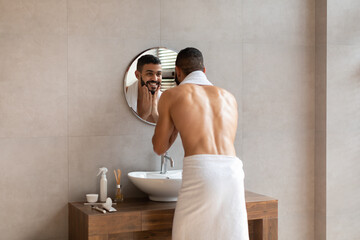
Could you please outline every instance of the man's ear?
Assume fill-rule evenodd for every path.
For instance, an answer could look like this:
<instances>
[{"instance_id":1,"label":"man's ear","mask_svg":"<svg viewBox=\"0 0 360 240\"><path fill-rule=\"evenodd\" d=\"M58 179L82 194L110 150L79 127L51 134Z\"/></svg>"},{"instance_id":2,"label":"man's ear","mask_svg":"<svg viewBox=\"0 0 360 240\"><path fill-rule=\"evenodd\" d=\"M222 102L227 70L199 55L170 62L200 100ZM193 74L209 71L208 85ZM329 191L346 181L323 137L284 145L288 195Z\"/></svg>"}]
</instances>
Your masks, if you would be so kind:
<instances>
[{"instance_id":1,"label":"man's ear","mask_svg":"<svg viewBox=\"0 0 360 240\"><path fill-rule=\"evenodd\" d=\"M175 75L176 73L178 80L181 76L181 71L179 67L175 66Z\"/></svg>"},{"instance_id":2,"label":"man's ear","mask_svg":"<svg viewBox=\"0 0 360 240\"><path fill-rule=\"evenodd\" d=\"M136 69L135 74L136 77L139 81L140 79L141 73L137 70Z\"/></svg>"},{"instance_id":3,"label":"man's ear","mask_svg":"<svg viewBox=\"0 0 360 240\"><path fill-rule=\"evenodd\" d=\"M206 72L206 68L204 66L203 71L205 74Z\"/></svg>"}]
</instances>

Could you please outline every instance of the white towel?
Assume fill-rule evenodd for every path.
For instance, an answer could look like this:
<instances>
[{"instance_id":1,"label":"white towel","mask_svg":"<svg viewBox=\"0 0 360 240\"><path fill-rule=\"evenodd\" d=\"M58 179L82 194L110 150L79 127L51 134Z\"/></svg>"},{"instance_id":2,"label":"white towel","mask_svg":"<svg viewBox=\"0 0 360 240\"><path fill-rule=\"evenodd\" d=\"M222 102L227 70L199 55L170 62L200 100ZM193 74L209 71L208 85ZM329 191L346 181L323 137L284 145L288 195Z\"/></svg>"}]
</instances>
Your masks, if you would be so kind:
<instances>
[{"instance_id":1,"label":"white towel","mask_svg":"<svg viewBox=\"0 0 360 240\"><path fill-rule=\"evenodd\" d=\"M179 192L178 200L175 211L172 235L172 240L248 240L249 238L244 186L244 175L242 162L239 158L231 156L202 154L184 157L182 186Z\"/></svg>"},{"instance_id":2,"label":"white towel","mask_svg":"<svg viewBox=\"0 0 360 240\"><path fill-rule=\"evenodd\" d=\"M138 90L138 80L137 79L132 85L128 86L126 94L126 98L129 105L135 112L137 112L137 108Z\"/></svg>"},{"instance_id":3,"label":"white towel","mask_svg":"<svg viewBox=\"0 0 360 240\"><path fill-rule=\"evenodd\" d=\"M200 71L194 71L187 75L184 79L180 84L180 85L185 84L189 84L189 83L193 84L202 85L213 85L207 78L204 72Z\"/></svg>"}]
</instances>

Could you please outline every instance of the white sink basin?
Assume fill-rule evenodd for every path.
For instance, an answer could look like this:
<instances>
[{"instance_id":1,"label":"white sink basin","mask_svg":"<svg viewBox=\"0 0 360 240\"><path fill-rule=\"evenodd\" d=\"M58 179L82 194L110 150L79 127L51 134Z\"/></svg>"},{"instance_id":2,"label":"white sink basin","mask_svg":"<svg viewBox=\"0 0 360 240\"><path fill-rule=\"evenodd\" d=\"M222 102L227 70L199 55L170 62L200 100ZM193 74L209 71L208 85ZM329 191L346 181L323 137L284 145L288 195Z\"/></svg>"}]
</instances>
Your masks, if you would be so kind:
<instances>
[{"instance_id":1,"label":"white sink basin","mask_svg":"<svg viewBox=\"0 0 360 240\"><path fill-rule=\"evenodd\" d=\"M182 170L171 170L164 174L160 174L159 171L152 171L146 172L142 171L132 172L128 173L128 177L129 177L133 184L141 190L149 195L149 199L155 201L163 201L167 202L172 201L177 201L178 193L181 186L182 180Z\"/></svg>"}]
</instances>

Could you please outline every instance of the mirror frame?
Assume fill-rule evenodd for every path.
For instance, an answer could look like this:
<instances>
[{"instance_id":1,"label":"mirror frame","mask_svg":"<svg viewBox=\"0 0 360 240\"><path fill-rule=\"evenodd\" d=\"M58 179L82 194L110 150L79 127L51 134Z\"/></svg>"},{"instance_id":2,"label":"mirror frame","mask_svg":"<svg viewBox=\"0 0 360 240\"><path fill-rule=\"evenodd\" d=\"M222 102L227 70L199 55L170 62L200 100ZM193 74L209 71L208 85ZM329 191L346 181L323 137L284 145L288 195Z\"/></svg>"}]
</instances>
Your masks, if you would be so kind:
<instances>
[{"instance_id":1,"label":"mirror frame","mask_svg":"<svg viewBox=\"0 0 360 240\"><path fill-rule=\"evenodd\" d=\"M126 82L128 74L132 64L133 64L136 59L137 59L143 54L148 51L155 49L164 49L172 51L178 54L178 52L172 49L165 47L151 47L153 48L149 48L143 51L137 55L132 59L125 72L123 80L123 87L124 95L126 103L134 115L143 122L153 126L156 126L156 123L151 122L147 121L139 116L129 104L126 97Z\"/></svg>"}]
</instances>

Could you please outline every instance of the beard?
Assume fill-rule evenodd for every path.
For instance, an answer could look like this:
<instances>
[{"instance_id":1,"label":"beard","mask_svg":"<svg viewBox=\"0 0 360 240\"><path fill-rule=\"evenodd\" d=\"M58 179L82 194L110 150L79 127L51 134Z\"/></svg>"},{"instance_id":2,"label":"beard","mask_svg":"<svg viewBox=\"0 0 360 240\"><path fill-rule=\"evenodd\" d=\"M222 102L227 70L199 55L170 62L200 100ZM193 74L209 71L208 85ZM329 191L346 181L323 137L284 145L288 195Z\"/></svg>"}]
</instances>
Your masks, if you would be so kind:
<instances>
[{"instance_id":1,"label":"beard","mask_svg":"<svg viewBox=\"0 0 360 240\"><path fill-rule=\"evenodd\" d=\"M141 75L140 80L141 82L141 86L147 85L146 86L151 94L154 95L156 91L161 84L160 82L154 81L147 81L146 84L142 77ZM155 86L151 84L156 84L156 86Z\"/></svg>"}]
</instances>

